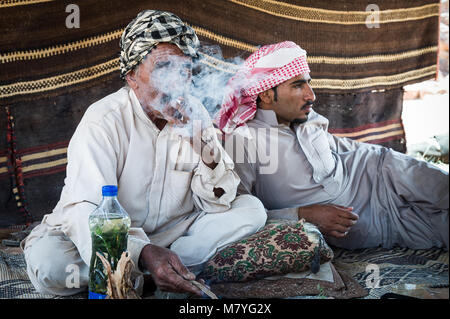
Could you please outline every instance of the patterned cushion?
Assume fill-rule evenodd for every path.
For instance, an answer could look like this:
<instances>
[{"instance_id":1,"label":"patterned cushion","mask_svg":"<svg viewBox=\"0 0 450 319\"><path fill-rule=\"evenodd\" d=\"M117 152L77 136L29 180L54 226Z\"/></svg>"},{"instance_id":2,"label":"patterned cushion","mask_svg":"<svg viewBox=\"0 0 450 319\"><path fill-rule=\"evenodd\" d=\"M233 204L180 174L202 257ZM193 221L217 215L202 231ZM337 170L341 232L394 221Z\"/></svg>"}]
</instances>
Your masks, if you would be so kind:
<instances>
[{"instance_id":1,"label":"patterned cushion","mask_svg":"<svg viewBox=\"0 0 450 319\"><path fill-rule=\"evenodd\" d=\"M294 272L298 273L310 269L314 273L319 272L320 264L333 259L333 251L326 243L317 227L303 220L297 221L277 220L269 221L264 228L251 236L234 243L219 251L207 262L200 277L211 282L245 281L275 275L281 275Z\"/></svg>"}]
</instances>

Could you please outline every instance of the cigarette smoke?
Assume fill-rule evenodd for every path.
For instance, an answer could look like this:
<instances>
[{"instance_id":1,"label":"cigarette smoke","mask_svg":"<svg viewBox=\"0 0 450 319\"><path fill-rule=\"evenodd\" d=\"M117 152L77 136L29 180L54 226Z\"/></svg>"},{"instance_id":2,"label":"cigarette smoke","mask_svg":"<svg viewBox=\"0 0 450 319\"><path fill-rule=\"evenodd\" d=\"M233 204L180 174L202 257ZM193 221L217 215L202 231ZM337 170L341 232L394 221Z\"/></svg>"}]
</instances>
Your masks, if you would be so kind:
<instances>
[{"instance_id":1,"label":"cigarette smoke","mask_svg":"<svg viewBox=\"0 0 450 319\"><path fill-rule=\"evenodd\" d=\"M161 97L152 103L152 108L164 115L167 114L178 119L189 118L187 122L174 128L175 133L192 138L194 130L194 121L200 121L202 129L213 127L212 120L219 110L223 99L227 92L227 82L245 62L240 56L230 59L224 59L219 46L202 46L198 58L192 60L186 57L174 56L167 56L167 60L157 66L149 76L149 80L154 88L161 93Z\"/></svg>"},{"instance_id":2,"label":"cigarette smoke","mask_svg":"<svg viewBox=\"0 0 450 319\"><path fill-rule=\"evenodd\" d=\"M244 60L240 57L236 57L229 59L225 59L219 46L202 46L200 57L196 64L196 70L195 70L192 78L193 88L192 94L201 100L201 101L212 117L219 111L224 95L228 92L227 81L244 65Z\"/></svg>"}]
</instances>

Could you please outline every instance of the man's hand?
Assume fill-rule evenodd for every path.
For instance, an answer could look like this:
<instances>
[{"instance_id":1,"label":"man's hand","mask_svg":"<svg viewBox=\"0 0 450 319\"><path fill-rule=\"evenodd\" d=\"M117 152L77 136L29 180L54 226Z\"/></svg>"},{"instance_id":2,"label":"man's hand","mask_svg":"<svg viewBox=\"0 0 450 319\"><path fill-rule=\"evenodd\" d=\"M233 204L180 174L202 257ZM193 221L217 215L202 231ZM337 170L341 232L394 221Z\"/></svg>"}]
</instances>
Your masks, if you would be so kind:
<instances>
[{"instance_id":1,"label":"man's hand","mask_svg":"<svg viewBox=\"0 0 450 319\"><path fill-rule=\"evenodd\" d=\"M214 127L211 119L206 109L197 110L201 115L195 120L193 116L193 109L187 106L183 98L179 98L165 109L165 117L169 124L181 126L190 124L191 135L188 140L194 150L201 158L204 164L214 171L220 160L220 152L215 142L217 140L216 135L217 133ZM213 191L216 197L219 198L224 194L224 190L221 188L214 188Z\"/></svg>"},{"instance_id":2,"label":"man's hand","mask_svg":"<svg viewBox=\"0 0 450 319\"><path fill-rule=\"evenodd\" d=\"M345 207L337 205L310 205L312 206L300 207L298 210L298 215L299 219L302 218L318 227L322 234L339 238L346 236L351 227L357 222L359 216L352 212L353 208L351 207Z\"/></svg>"},{"instance_id":3,"label":"man's hand","mask_svg":"<svg viewBox=\"0 0 450 319\"><path fill-rule=\"evenodd\" d=\"M216 131L212 125L207 127L203 127L204 124L199 121L193 124L193 137L190 141L194 151L199 154L203 161L209 168L214 169L217 165L220 159L220 152L216 143L217 142Z\"/></svg>"},{"instance_id":4,"label":"man's hand","mask_svg":"<svg viewBox=\"0 0 450 319\"><path fill-rule=\"evenodd\" d=\"M201 296L202 292L188 281L195 279L195 275L189 271L182 263L178 256L169 249L150 244L147 244L142 250L139 259L139 264L150 272L156 285L163 291L183 293L189 292Z\"/></svg>"},{"instance_id":5,"label":"man's hand","mask_svg":"<svg viewBox=\"0 0 450 319\"><path fill-rule=\"evenodd\" d=\"M190 134L189 141L194 150L202 159L202 160L209 168L214 169L219 161L220 156L218 148L215 144L214 139L216 132L209 114L202 105L202 109L194 110L186 104L184 98L179 98L169 104L168 104L164 110L164 116L170 125L185 127Z\"/></svg>"}]
</instances>

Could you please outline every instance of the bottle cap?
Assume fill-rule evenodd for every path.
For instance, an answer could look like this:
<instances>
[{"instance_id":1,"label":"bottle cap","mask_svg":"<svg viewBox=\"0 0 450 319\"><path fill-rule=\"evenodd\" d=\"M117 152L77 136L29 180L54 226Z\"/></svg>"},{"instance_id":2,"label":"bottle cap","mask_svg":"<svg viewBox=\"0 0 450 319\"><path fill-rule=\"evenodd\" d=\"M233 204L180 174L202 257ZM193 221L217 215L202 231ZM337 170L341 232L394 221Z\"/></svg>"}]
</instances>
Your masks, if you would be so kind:
<instances>
[{"instance_id":1,"label":"bottle cap","mask_svg":"<svg viewBox=\"0 0 450 319\"><path fill-rule=\"evenodd\" d=\"M113 185L106 185L102 187L102 195L105 196L117 196L118 189L117 186Z\"/></svg>"}]
</instances>

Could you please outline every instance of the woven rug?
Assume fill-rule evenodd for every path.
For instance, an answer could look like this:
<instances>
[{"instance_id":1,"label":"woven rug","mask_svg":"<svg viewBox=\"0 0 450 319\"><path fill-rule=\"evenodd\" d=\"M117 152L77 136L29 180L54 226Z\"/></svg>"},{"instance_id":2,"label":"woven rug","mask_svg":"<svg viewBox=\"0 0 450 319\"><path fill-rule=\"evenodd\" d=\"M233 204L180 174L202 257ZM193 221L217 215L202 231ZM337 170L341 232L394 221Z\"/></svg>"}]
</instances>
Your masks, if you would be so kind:
<instances>
[{"instance_id":1,"label":"woven rug","mask_svg":"<svg viewBox=\"0 0 450 319\"><path fill-rule=\"evenodd\" d=\"M381 248L363 249L350 251L342 249L333 248L335 255L334 264L337 270L347 273L360 283L359 284L367 290L369 294L364 299L377 299L386 293L395 292L399 286L406 284L420 285L424 287L448 288L449 282L449 253L441 249L415 250L404 248L396 247L390 250ZM375 272L372 270L376 268L379 276L378 288L375 288Z\"/></svg>"},{"instance_id":2,"label":"woven rug","mask_svg":"<svg viewBox=\"0 0 450 319\"><path fill-rule=\"evenodd\" d=\"M413 250L401 248L395 248L390 250L379 248L350 251L334 248L335 256L333 263L340 274L344 282L348 285L347 290L366 289L368 294L362 299L378 299L384 294L395 291L396 286L400 284L418 284L430 287L448 287L449 281L449 254L440 249L420 250ZM82 299L87 297L87 292L68 297L57 297L50 295L44 295L37 293L28 278L26 271L26 265L23 254L14 254L6 253L0 250L0 298L28 298L32 299L39 298L61 298ZM295 281L285 280L276 284L271 281L267 286L261 283L253 285L254 291L247 290L247 294L257 293L263 289L273 289L273 297L292 298L322 298L335 295L324 284L320 285L325 289L314 296L280 295L280 290L275 290L283 285L284 292L294 292ZM374 264L379 267L379 288L373 288L366 286L372 274L368 269L373 269ZM264 291L266 299L270 292ZM354 286L354 282L359 283L360 287ZM314 287L321 291L316 282Z\"/></svg>"},{"instance_id":3,"label":"woven rug","mask_svg":"<svg viewBox=\"0 0 450 319\"><path fill-rule=\"evenodd\" d=\"M82 299L87 298L87 293L82 293L68 297L60 297L52 295L46 295L38 293L34 288L27 275L25 259L23 254L14 254L6 253L0 250L0 299L41 299L45 298L64 299Z\"/></svg>"},{"instance_id":4,"label":"woven rug","mask_svg":"<svg viewBox=\"0 0 450 319\"><path fill-rule=\"evenodd\" d=\"M321 299L350 299L368 296L368 292L354 279L343 271L333 270L334 282L323 280L304 278L295 278L283 277L276 279L263 279L246 282L224 283L212 284L211 289L214 293L222 298L242 299L249 298L261 298L306 299L314 298Z\"/></svg>"}]
</instances>

